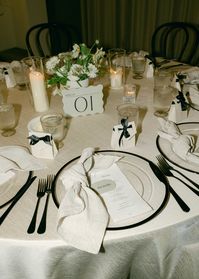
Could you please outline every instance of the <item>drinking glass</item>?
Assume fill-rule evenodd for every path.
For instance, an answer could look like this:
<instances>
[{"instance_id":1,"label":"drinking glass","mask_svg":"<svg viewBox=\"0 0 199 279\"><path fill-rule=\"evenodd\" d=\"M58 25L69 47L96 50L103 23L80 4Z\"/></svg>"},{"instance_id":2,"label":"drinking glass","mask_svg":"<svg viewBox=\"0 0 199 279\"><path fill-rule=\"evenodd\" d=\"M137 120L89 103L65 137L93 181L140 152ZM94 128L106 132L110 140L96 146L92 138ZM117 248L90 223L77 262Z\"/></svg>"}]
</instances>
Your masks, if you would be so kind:
<instances>
[{"instance_id":1,"label":"drinking glass","mask_svg":"<svg viewBox=\"0 0 199 279\"><path fill-rule=\"evenodd\" d=\"M2 104L6 102L6 98L8 93L8 90L6 84L5 79L1 73L0 74L0 104Z\"/></svg>"},{"instance_id":2,"label":"drinking glass","mask_svg":"<svg viewBox=\"0 0 199 279\"><path fill-rule=\"evenodd\" d=\"M2 133L1 134L6 137L11 136L14 134L15 134L16 130L14 129L16 124L15 110L13 104L7 104L5 103L0 105L0 128L2 131Z\"/></svg>"},{"instance_id":3,"label":"drinking glass","mask_svg":"<svg viewBox=\"0 0 199 279\"><path fill-rule=\"evenodd\" d=\"M141 79L143 78L143 74L145 70L146 60L144 56L139 55L137 56L132 56L132 64L133 78L136 79Z\"/></svg>"},{"instance_id":4,"label":"drinking glass","mask_svg":"<svg viewBox=\"0 0 199 279\"><path fill-rule=\"evenodd\" d=\"M14 61L10 63L12 64L11 65L14 76L16 81L17 87L20 90L24 90L26 89L27 77L24 71L23 65L21 61Z\"/></svg>"},{"instance_id":5,"label":"drinking glass","mask_svg":"<svg viewBox=\"0 0 199 279\"><path fill-rule=\"evenodd\" d=\"M128 119L128 122L134 122L137 128L138 125L139 111L138 105L129 103L125 103L123 104L118 105L117 109L118 113L118 120L119 124L121 124L121 120L124 119Z\"/></svg>"},{"instance_id":6,"label":"drinking glass","mask_svg":"<svg viewBox=\"0 0 199 279\"><path fill-rule=\"evenodd\" d=\"M154 80L154 94L153 99L154 115L158 116L159 117L167 117L169 112L170 106L176 94L176 90L172 87L171 88L171 83L172 77L171 73L164 71L158 71L155 73Z\"/></svg>"},{"instance_id":7,"label":"drinking glass","mask_svg":"<svg viewBox=\"0 0 199 279\"><path fill-rule=\"evenodd\" d=\"M61 113L51 112L53 113L49 113L43 114L40 118L41 124L44 132L49 133L52 135L54 141L58 148L60 148L63 146L63 142L62 141L65 135L65 123L63 115Z\"/></svg>"}]
</instances>

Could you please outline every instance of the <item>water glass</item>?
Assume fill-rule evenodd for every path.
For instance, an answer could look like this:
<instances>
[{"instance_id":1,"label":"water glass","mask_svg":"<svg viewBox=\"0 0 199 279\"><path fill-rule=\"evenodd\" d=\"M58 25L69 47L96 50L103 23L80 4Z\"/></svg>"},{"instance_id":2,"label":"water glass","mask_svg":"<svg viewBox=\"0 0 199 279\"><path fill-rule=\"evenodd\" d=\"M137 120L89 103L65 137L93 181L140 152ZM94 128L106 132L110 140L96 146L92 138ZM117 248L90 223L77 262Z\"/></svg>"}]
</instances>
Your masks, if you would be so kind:
<instances>
[{"instance_id":1,"label":"water glass","mask_svg":"<svg viewBox=\"0 0 199 279\"><path fill-rule=\"evenodd\" d=\"M41 124L44 132L49 133L51 134L58 148L60 148L63 146L63 142L62 141L65 135L65 123L63 115L61 113L51 112L53 113L49 113L43 114L40 118Z\"/></svg>"},{"instance_id":2,"label":"water glass","mask_svg":"<svg viewBox=\"0 0 199 279\"><path fill-rule=\"evenodd\" d=\"M8 90L6 85L5 78L2 76L0 76L0 104L2 104L6 102L6 99L8 94Z\"/></svg>"},{"instance_id":3,"label":"water glass","mask_svg":"<svg viewBox=\"0 0 199 279\"><path fill-rule=\"evenodd\" d=\"M12 69L15 79L17 86L18 89L20 90L24 90L26 89L26 85L28 81L27 78L27 76L24 71L23 64L21 61L14 61L10 63L12 64L11 65Z\"/></svg>"},{"instance_id":4,"label":"water glass","mask_svg":"<svg viewBox=\"0 0 199 279\"><path fill-rule=\"evenodd\" d=\"M166 117L168 114L170 107L171 104L175 96L176 92L176 91L171 85L172 76L171 73L164 71L158 71L155 73L154 80L154 94L153 99L154 115L158 116L159 117Z\"/></svg>"},{"instance_id":5,"label":"water glass","mask_svg":"<svg viewBox=\"0 0 199 279\"><path fill-rule=\"evenodd\" d=\"M5 103L0 105L0 130L2 130L2 135L6 137L11 136L17 131L15 131L16 119L15 110L13 104L7 104Z\"/></svg>"},{"instance_id":6,"label":"water glass","mask_svg":"<svg viewBox=\"0 0 199 279\"><path fill-rule=\"evenodd\" d=\"M143 74L145 70L146 60L144 56L139 56L139 55L137 56L133 56L132 59L132 64L133 78L136 79L141 79L143 78Z\"/></svg>"},{"instance_id":7,"label":"water glass","mask_svg":"<svg viewBox=\"0 0 199 279\"><path fill-rule=\"evenodd\" d=\"M121 120L124 119L128 119L128 122L134 122L137 128L138 125L139 111L138 105L129 103L123 103L125 104L121 104L117 107L118 115L118 120L119 124L121 124Z\"/></svg>"}]
</instances>

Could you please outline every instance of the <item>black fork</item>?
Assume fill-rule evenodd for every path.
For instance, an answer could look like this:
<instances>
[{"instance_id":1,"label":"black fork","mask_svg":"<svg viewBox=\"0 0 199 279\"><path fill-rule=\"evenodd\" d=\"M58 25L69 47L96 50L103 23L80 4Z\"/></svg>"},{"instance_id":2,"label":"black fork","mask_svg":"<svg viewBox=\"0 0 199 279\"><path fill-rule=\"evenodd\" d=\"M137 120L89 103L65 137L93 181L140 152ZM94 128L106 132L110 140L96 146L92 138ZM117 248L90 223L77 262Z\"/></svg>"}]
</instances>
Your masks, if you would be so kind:
<instances>
[{"instance_id":1,"label":"black fork","mask_svg":"<svg viewBox=\"0 0 199 279\"><path fill-rule=\"evenodd\" d=\"M160 163L169 169L174 171L181 175L182 176L195 186L195 187L199 189L199 184L198 184L186 176L181 172L174 168L170 165L168 163L163 156L159 155L158 154L157 158Z\"/></svg>"},{"instance_id":2,"label":"black fork","mask_svg":"<svg viewBox=\"0 0 199 279\"><path fill-rule=\"evenodd\" d=\"M158 161L158 165L161 170L164 174L164 175L176 178L177 179L181 182L186 186L193 192L198 196L199 196L199 191L195 189L181 179L173 174L165 164L160 161Z\"/></svg>"},{"instance_id":3,"label":"black fork","mask_svg":"<svg viewBox=\"0 0 199 279\"><path fill-rule=\"evenodd\" d=\"M45 179L39 179L37 193L37 197L38 197L36 205L33 216L27 231L29 234L33 233L35 230L36 221L37 215L40 199L45 195L46 181Z\"/></svg>"},{"instance_id":4,"label":"black fork","mask_svg":"<svg viewBox=\"0 0 199 279\"><path fill-rule=\"evenodd\" d=\"M45 191L47 194L45 205L42 217L37 231L39 234L43 234L46 230L46 222L47 212L49 197L52 190L52 186L54 178L54 175L48 175L47 178L47 182Z\"/></svg>"}]
</instances>

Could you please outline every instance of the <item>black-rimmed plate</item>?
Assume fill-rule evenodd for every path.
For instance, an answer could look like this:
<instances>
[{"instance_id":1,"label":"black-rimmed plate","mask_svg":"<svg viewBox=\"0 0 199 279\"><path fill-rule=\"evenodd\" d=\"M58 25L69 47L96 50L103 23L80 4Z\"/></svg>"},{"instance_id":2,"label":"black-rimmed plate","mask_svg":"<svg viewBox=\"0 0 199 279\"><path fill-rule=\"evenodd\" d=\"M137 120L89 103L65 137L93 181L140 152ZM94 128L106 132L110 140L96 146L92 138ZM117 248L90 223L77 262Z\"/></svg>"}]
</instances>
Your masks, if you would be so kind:
<instances>
[{"instance_id":1,"label":"black-rimmed plate","mask_svg":"<svg viewBox=\"0 0 199 279\"><path fill-rule=\"evenodd\" d=\"M157 136L156 143L158 149L161 154L169 161L175 165L190 172L199 173L199 164L194 163L186 161L181 158L173 151L171 142L170 142L166 139L162 138L159 136ZM178 124L178 126L182 134L185 134L194 136L196 144L196 150L199 149L199 122L188 122L186 123L182 123Z\"/></svg>"},{"instance_id":2,"label":"black-rimmed plate","mask_svg":"<svg viewBox=\"0 0 199 279\"><path fill-rule=\"evenodd\" d=\"M145 213L120 222L114 223L111 219L106 230L113 230L126 229L141 225L141 224L145 223L155 217L163 209L167 202L169 194L168 185L160 182L154 174L151 169L149 165L149 160L136 154L131 153L123 151L104 150L98 151L95 153L101 153L105 155L119 156L123 158L116 163L125 175L131 184L140 195L152 208L152 210ZM68 162L60 169L56 175L53 187L52 192L53 200L58 208L65 194L64 188L60 178L63 172L69 168L79 160L80 156L74 158Z\"/></svg>"}]
</instances>

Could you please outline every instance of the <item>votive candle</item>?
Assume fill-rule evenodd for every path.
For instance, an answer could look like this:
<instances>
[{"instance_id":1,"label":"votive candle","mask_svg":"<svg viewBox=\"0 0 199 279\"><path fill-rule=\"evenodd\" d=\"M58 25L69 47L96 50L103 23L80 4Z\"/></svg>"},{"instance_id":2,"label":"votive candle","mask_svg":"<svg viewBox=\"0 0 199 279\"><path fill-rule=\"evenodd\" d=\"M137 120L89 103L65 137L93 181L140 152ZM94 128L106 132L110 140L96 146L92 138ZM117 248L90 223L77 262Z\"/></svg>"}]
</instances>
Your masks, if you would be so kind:
<instances>
[{"instance_id":1,"label":"votive candle","mask_svg":"<svg viewBox=\"0 0 199 279\"><path fill-rule=\"evenodd\" d=\"M111 70L110 73L111 88L121 88L122 86L122 69L120 68L116 71Z\"/></svg>"}]
</instances>

